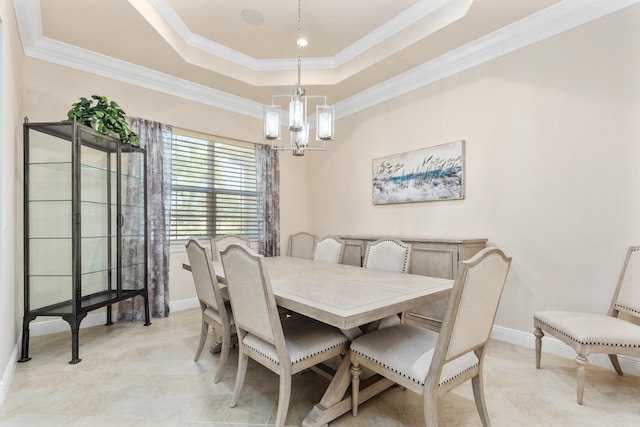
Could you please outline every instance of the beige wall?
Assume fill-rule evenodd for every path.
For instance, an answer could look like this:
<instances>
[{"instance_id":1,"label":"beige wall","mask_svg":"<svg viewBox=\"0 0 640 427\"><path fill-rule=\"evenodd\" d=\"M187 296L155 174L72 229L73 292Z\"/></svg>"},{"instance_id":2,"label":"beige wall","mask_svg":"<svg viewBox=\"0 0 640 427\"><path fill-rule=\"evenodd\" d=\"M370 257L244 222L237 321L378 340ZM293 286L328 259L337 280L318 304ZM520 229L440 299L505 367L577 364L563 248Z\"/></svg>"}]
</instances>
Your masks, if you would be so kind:
<instances>
[{"instance_id":1,"label":"beige wall","mask_svg":"<svg viewBox=\"0 0 640 427\"><path fill-rule=\"evenodd\" d=\"M640 7L636 6L459 74L339 121L336 125L337 142L327 154L309 157L309 228L318 235L340 233L414 235L441 237L484 237L514 258L496 324L521 331L532 331L532 314L537 310L551 307L606 312L628 245L640 243L640 167L640 25ZM462 139L466 140L466 198L460 201L373 206L371 200L371 159Z\"/></svg>"},{"instance_id":2,"label":"beige wall","mask_svg":"<svg viewBox=\"0 0 640 427\"><path fill-rule=\"evenodd\" d=\"M2 191L2 209L0 213L0 225L2 244L2 255L0 273L0 404L4 399L13 371L10 361L21 329L22 318L21 303L21 293L16 285L16 275L21 273L20 258L16 256L18 248L22 246L21 235L17 230L22 221L19 217L22 211L16 189L22 185L22 180L16 166L21 157L18 150L21 142L22 86L22 51L17 32L12 3L3 0L0 4L0 20L2 24L2 104L0 120L1 155L2 163L0 167Z\"/></svg>"}]
</instances>

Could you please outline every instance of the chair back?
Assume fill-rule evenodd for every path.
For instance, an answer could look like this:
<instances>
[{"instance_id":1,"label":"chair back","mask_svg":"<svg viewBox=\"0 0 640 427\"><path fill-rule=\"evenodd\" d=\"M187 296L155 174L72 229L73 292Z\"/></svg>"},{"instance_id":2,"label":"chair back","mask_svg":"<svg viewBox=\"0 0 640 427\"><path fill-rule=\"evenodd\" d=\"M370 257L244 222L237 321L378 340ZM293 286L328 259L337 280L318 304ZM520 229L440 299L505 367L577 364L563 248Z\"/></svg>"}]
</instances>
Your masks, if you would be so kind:
<instances>
[{"instance_id":1,"label":"chair back","mask_svg":"<svg viewBox=\"0 0 640 427\"><path fill-rule=\"evenodd\" d=\"M631 246L628 250L627 256L620 276L616 290L613 297L611 306L608 314L617 317L619 312L623 312L636 317L640 317L640 246Z\"/></svg>"},{"instance_id":2,"label":"chair back","mask_svg":"<svg viewBox=\"0 0 640 427\"><path fill-rule=\"evenodd\" d=\"M230 244L236 244L250 248L250 242L246 239L239 236L231 235L227 235L211 239L211 244L213 259L215 261L220 261L220 253L227 248Z\"/></svg>"},{"instance_id":3,"label":"chair back","mask_svg":"<svg viewBox=\"0 0 640 427\"><path fill-rule=\"evenodd\" d=\"M395 239L381 239L366 245L363 267L368 268L406 273L408 272L412 245Z\"/></svg>"},{"instance_id":4,"label":"chair back","mask_svg":"<svg viewBox=\"0 0 640 427\"><path fill-rule=\"evenodd\" d=\"M278 316L277 307L271 286L268 273L262 256L255 254L245 247L240 245L232 244L220 253L224 269L227 286L237 331L250 333L279 348L284 341L283 329Z\"/></svg>"},{"instance_id":5,"label":"chair back","mask_svg":"<svg viewBox=\"0 0 640 427\"><path fill-rule=\"evenodd\" d=\"M328 236L316 242L313 255L313 260L318 261L334 263L341 263L342 261L345 242L336 236Z\"/></svg>"},{"instance_id":6,"label":"chair back","mask_svg":"<svg viewBox=\"0 0 640 427\"><path fill-rule=\"evenodd\" d=\"M316 239L315 236L305 232L300 232L295 234L290 235L288 245L288 256L293 257L307 259L313 259L314 249Z\"/></svg>"},{"instance_id":7,"label":"chair back","mask_svg":"<svg viewBox=\"0 0 640 427\"><path fill-rule=\"evenodd\" d=\"M186 245L187 253L195 285L198 298L202 304L212 308L219 312L221 311L226 313L217 278L214 268L210 261L210 258L205 247L201 246L199 242L194 239L190 239Z\"/></svg>"},{"instance_id":8,"label":"chair back","mask_svg":"<svg viewBox=\"0 0 640 427\"><path fill-rule=\"evenodd\" d=\"M440 356L443 364L459 356L482 347L488 342L512 258L507 257L500 249L488 247L482 250L469 260L460 262L458 277L455 282L436 348L434 358ZM477 355L480 360L482 355Z\"/></svg>"}]
</instances>

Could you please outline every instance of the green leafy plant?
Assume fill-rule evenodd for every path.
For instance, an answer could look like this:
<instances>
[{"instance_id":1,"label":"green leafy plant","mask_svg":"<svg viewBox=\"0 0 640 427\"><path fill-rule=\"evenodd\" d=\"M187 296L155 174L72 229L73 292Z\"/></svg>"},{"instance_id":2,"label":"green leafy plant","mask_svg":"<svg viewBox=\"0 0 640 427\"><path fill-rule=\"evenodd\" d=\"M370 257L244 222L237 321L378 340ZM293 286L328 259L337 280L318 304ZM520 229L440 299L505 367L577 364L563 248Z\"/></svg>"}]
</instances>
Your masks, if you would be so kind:
<instances>
[{"instance_id":1,"label":"green leafy plant","mask_svg":"<svg viewBox=\"0 0 640 427\"><path fill-rule=\"evenodd\" d=\"M75 121L82 123L95 129L99 132L105 134L116 133L123 143L138 147L139 145L139 140L136 134L130 129L125 117L125 113L115 101L110 101L104 96L92 95L90 100L81 96L79 101L73 104L67 115L69 121Z\"/></svg>"}]
</instances>

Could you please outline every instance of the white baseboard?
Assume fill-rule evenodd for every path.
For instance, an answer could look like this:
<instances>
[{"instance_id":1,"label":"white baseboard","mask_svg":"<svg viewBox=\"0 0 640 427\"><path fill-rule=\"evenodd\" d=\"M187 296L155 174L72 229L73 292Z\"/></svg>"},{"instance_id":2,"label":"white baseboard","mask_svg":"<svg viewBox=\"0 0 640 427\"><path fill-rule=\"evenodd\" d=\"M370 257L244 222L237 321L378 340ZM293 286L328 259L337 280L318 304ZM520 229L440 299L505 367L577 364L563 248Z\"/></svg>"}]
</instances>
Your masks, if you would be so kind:
<instances>
[{"instance_id":1,"label":"white baseboard","mask_svg":"<svg viewBox=\"0 0 640 427\"><path fill-rule=\"evenodd\" d=\"M492 339L535 350L535 338L532 332L525 332L511 329L499 326L494 326L492 330L491 337ZM556 338L545 335L542 346L542 352L547 353L574 360L576 356L575 350ZM628 356L618 356L619 362L623 372L636 376L640 376L640 359ZM590 364L601 367L608 368L614 370L607 355L594 353L588 356Z\"/></svg>"},{"instance_id":2,"label":"white baseboard","mask_svg":"<svg viewBox=\"0 0 640 427\"><path fill-rule=\"evenodd\" d=\"M189 309L201 307L199 301L196 297L191 299L182 300L170 302L170 312L176 312Z\"/></svg>"},{"instance_id":3,"label":"white baseboard","mask_svg":"<svg viewBox=\"0 0 640 427\"><path fill-rule=\"evenodd\" d=\"M0 380L0 405L1 407L4 403L8 394L11 383L15 373L17 360L18 351L18 347L17 343L13 350L8 362L5 370ZM20 342L21 338L17 341Z\"/></svg>"}]
</instances>

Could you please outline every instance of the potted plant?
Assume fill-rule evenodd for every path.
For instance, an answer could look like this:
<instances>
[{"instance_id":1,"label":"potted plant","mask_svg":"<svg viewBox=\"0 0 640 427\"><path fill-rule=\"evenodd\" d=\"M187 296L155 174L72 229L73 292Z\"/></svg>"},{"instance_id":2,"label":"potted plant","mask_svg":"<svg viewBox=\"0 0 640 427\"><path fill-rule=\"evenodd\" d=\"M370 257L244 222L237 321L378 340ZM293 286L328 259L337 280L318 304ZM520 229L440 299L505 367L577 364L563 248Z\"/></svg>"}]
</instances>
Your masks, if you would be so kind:
<instances>
[{"instance_id":1,"label":"potted plant","mask_svg":"<svg viewBox=\"0 0 640 427\"><path fill-rule=\"evenodd\" d=\"M139 145L139 140L136 134L130 129L125 117L125 113L115 101L110 101L104 96L92 95L90 100L81 96L79 101L73 104L67 115L69 121L76 121L91 127L104 134L114 133L119 137L122 143L138 147Z\"/></svg>"}]
</instances>

